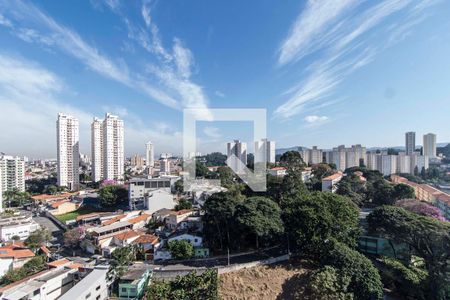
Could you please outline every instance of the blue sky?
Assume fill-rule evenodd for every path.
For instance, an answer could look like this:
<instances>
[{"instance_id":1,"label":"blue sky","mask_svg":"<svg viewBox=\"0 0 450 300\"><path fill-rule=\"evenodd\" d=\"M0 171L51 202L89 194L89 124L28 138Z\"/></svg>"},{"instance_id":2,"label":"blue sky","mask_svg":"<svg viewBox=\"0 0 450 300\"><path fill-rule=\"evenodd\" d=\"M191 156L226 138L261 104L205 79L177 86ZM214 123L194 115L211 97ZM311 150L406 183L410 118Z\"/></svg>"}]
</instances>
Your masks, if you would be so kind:
<instances>
[{"instance_id":1,"label":"blue sky","mask_svg":"<svg viewBox=\"0 0 450 300\"><path fill-rule=\"evenodd\" d=\"M143 153L148 140L154 141L156 152L182 152L182 108L266 108L268 138L276 140L278 148L299 145L329 148L339 144L363 144L367 146L403 145L405 131L416 131L419 145L422 133L433 132L438 135L438 142L449 142L450 90L450 2L444 0L334 1L195 1L122 1L118 0L64 1L0 1L0 151L34 157L56 157L55 119L59 111L75 115L80 121L80 138L81 152L89 154L90 139L89 126L93 116L103 116L106 111L116 113L125 120L126 154ZM235 138L251 141L252 129L250 122L200 122L197 128L199 152L225 151L225 141Z\"/></svg>"}]
</instances>

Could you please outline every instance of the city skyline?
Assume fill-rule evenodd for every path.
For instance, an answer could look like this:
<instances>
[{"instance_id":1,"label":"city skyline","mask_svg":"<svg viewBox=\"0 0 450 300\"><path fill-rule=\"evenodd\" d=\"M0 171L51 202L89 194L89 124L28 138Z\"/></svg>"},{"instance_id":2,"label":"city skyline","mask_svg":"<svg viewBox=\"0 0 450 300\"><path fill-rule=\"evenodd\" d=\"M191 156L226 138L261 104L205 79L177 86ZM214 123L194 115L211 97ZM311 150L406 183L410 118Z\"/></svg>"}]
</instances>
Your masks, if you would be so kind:
<instances>
[{"instance_id":1,"label":"city skyline","mask_svg":"<svg viewBox=\"0 0 450 300\"><path fill-rule=\"evenodd\" d=\"M181 5L168 2L144 1L127 5L120 1L87 1L83 3L0 1L0 37L3 41L0 51L0 125L6 129L0 136L1 151L14 155L42 158L56 158L54 118L61 111L78 118L80 125L80 153L90 154L90 123L93 116L111 112L125 121L125 155L145 154L145 142L152 140L156 153L165 152L181 153L182 121L182 108L249 108L267 108L268 139L276 141L279 148L314 145L328 149L340 144L364 144L367 148L403 145L402 133L412 130L417 133L416 142L421 143L422 135L433 131L437 136L437 143L450 142L450 132L445 128L447 116L444 109L450 100L445 79L449 77L450 63L445 57L450 49L447 28L449 13L446 1L426 1L420 4L406 0L386 1L362 4L352 0L337 2L290 2L278 7L275 14L269 2L264 1L256 6L250 3L212 3L205 1ZM199 152L224 151L227 141L240 139L252 145L250 128L243 136L236 136L236 127L204 121L199 127ZM233 17L237 21L229 23L227 17ZM326 35L332 27L334 35Z\"/></svg>"}]
</instances>

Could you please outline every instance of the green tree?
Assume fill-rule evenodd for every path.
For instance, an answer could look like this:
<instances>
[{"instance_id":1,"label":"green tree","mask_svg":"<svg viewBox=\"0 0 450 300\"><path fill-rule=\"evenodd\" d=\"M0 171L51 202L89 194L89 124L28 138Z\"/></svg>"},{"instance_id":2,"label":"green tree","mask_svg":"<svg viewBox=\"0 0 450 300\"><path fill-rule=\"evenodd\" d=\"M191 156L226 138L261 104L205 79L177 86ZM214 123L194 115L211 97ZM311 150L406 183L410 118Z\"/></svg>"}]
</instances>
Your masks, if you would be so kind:
<instances>
[{"instance_id":1,"label":"green tree","mask_svg":"<svg viewBox=\"0 0 450 300\"><path fill-rule=\"evenodd\" d=\"M111 208L121 204L127 201L128 197L128 190L122 186L116 185L107 185L99 190L99 194L100 202L101 206L104 207Z\"/></svg>"},{"instance_id":2,"label":"green tree","mask_svg":"<svg viewBox=\"0 0 450 300\"><path fill-rule=\"evenodd\" d=\"M168 244L168 248L171 253L172 257L175 259L188 259L194 256L194 250L193 246L189 241L185 240L173 240L175 241L170 241Z\"/></svg>"},{"instance_id":3,"label":"green tree","mask_svg":"<svg viewBox=\"0 0 450 300\"><path fill-rule=\"evenodd\" d=\"M344 176L338 184L337 194L349 197L354 203L360 206L366 201L366 195L367 191L366 189L365 182L362 182L360 178L352 173L350 175Z\"/></svg>"},{"instance_id":4,"label":"green tree","mask_svg":"<svg viewBox=\"0 0 450 300\"><path fill-rule=\"evenodd\" d=\"M191 209L192 207L192 202L186 199L181 199L178 204L175 205L175 210L177 211L185 209Z\"/></svg>"},{"instance_id":5,"label":"green tree","mask_svg":"<svg viewBox=\"0 0 450 300\"><path fill-rule=\"evenodd\" d=\"M250 233L255 237L256 243L256 248L259 248L259 239L273 236L281 234L283 231L283 224L281 218L281 211L277 204L271 200L263 197L250 197L236 207L236 219L241 228L243 233Z\"/></svg>"},{"instance_id":6,"label":"green tree","mask_svg":"<svg viewBox=\"0 0 450 300\"><path fill-rule=\"evenodd\" d=\"M30 234L28 238L24 241L25 245L33 249L36 249L40 247L44 244L45 245L52 237L49 231L45 228L41 228L31 233Z\"/></svg>"},{"instance_id":7,"label":"green tree","mask_svg":"<svg viewBox=\"0 0 450 300\"><path fill-rule=\"evenodd\" d=\"M234 179L234 174L232 170L227 166L221 166L223 167L219 167L217 171L220 179L221 180L221 184L223 187L227 187L227 188L235 184Z\"/></svg>"},{"instance_id":8,"label":"green tree","mask_svg":"<svg viewBox=\"0 0 450 300\"><path fill-rule=\"evenodd\" d=\"M201 274L197 274L195 271L191 272L185 276L178 276L175 280L168 282L152 282L147 291L147 300L186 300L190 299L209 300L219 300L218 291L218 278L217 271L213 269L209 269Z\"/></svg>"},{"instance_id":9,"label":"green tree","mask_svg":"<svg viewBox=\"0 0 450 300\"><path fill-rule=\"evenodd\" d=\"M328 250L322 259L322 264L331 266L338 270L339 270L340 276L344 276L350 279L347 290L347 292L352 293L356 299L366 300L383 299L383 287L379 273L368 258L344 244L331 240L328 246Z\"/></svg>"},{"instance_id":10,"label":"green tree","mask_svg":"<svg viewBox=\"0 0 450 300\"><path fill-rule=\"evenodd\" d=\"M280 158L280 164L286 168L287 173L283 178L281 186L281 200L280 204L288 198L299 193L303 193L307 192L307 188L303 182L301 173L304 169L306 165L303 161L299 152L297 151L286 151Z\"/></svg>"},{"instance_id":11,"label":"green tree","mask_svg":"<svg viewBox=\"0 0 450 300\"><path fill-rule=\"evenodd\" d=\"M196 170L196 177L206 177L208 175L209 171L209 170L205 165L205 164L197 160L196 161L196 166L195 164Z\"/></svg>"},{"instance_id":12,"label":"green tree","mask_svg":"<svg viewBox=\"0 0 450 300\"><path fill-rule=\"evenodd\" d=\"M330 266L325 266L318 270L313 273L310 280L308 284L308 289L310 292L312 300L353 300L354 298L353 293L348 292L348 288L351 281L351 279L348 275L342 274L336 269Z\"/></svg>"},{"instance_id":13,"label":"green tree","mask_svg":"<svg viewBox=\"0 0 450 300\"><path fill-rule=\"evenodd\" d=\"M450 234L450 223L439 221L433 218L423 216L407 211L403 208L391 206L383 206L373 211L367 218L370 230L379 234L386 238L399 243L405 243L412 249L414 254L424 259L426 268L429 275L429 281L430 299L450 299L450 268L448 263L450 260Z\"/></svg>"},{"instance_id":14,"label":"green tree","mask_svg":"<svg viewBox=\"0 0 450 300\"><path fill-rule=\"evenodd\" d=\"M174 186L175 192L178 196L179 195L183 194L184 191L183 180L182 178L176 181Z\"/></svg>"},{"instance_id":15,"label":"green tree","mask_svg":"<svg viewBox=\"0 0 450 300\"><path fill-rule=\"evenodd\" d=\"M405 184L400 184L402 183L394 185L392 193L392 198L394 198L396 200L406 199L410 199L415 197L415 193L413 188Z\"/></svg>"},{"instance_id":16,"label":"green tree","mask_svg":"<svg viewBox=\"0 0 450 300\"><path fill-rule=\"evenodd\" d=\"M320 192L315 192L308 194L300 194L292 197L288 200L283 208L283 212L282 216L285 225L285 229L289 236L296 251L301 252L306 252L315 255L320 255L324 250L324 246L332 239L345 243L351 247L355 247L357 239L360 233L358 208L350 199L336 194Z\"/></svg>"},{"instance_id":17,"label":"green tree","mask_svg":"<svg viewBox=\"0 0 450 300\"><path fill-rule=\"evenodd\" d=\"M109 274L120 278L124 274L125 274L129 267L136 259L136 250L133 245L129 245L125 247L118 248L113 252L111 256L112 260L111 259L110 265Z\"/></svg>"},{"instance_id":18,"label":"green tree","mask_svg":"<svg viewBox=\"0 0 450 300\"><path fill-rule=\"evenodd\" d=\"M226 246L231 246L231 241L230 237L234 232L236 230L235 226L235 216L236 206L243 200L228 192L223 192L219 193L216 193L210 196L205 202L203 206L205 213L203 220L204 220L204 230L205 236L211 247L220 247L221 251ZM239 239L239 232L237 236Z\"/></svg>"}]
</instances>

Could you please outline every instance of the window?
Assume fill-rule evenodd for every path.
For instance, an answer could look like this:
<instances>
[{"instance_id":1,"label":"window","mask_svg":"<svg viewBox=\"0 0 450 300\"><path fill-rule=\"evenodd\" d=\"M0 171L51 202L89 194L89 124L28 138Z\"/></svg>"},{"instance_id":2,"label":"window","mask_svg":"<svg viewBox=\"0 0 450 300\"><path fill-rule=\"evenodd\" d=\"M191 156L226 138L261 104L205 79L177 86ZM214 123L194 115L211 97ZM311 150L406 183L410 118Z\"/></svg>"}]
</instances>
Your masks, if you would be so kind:
<instances>
[{"instance_id":1,"label":"window","mask_svg":"<svg viewBox=\"0 0 450 300\"><path fill-rule=\"evenodd\" d=\"M91 293L88 293L85 297L85 299L88 299L91 295Z\"/></svg>"},{"instance_id":2,"label":"window","mask_svg":"<svg viewBox=\"0 0 450 300\"><path fill-rule=\"evenodd\" d=\"M127 288L122 288L121 291L122 289L122 293L126 293L127 292Z\"/></svg>"},{"instance_id":3,"label":"window","mask_svg":"<svg viewBox=\"0 0 450 300\"><path fill-rule=\"evenodd\" d=\"M101 286L100 285L96 287L96 291L98 291L99 290Z\"/></svg>"},{"instance_id":4,"label":"window","mask_svg":"<svg viewBox=\"0 0 450 300\"><path fill-rule=\"evenodd\" d=\"M96 298L96 300L99 300L100 299L100 295L99 294Z\"/></svg>"}]
</instances>

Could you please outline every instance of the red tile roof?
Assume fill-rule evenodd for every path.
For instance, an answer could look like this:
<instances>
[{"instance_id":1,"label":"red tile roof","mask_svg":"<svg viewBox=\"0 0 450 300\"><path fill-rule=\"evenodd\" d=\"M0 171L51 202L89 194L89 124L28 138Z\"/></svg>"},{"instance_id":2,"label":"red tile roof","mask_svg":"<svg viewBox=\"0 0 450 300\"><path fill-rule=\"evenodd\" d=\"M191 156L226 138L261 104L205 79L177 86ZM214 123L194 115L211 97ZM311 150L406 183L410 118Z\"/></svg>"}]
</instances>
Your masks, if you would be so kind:
<instances>
[{"instance_id":1,"label":"red tile roof","mask_svg":"<svg viewBox=\"0 0 450 300\"><path fill-rule=\"evenodd\" d=\"M142 214L138 216L131 219L127 220L129 223L134 224L138 223L142 221L145 221L152 216L148 215L149 214Z\"/></svg>"},{"instance_id":2,"label":"red tile roof","mask_svg":"<svg viewBox=\"0 0 450 300\"><path fill-rule=\"evenodd\" d=\"M107 220L103 222L102 221L102 225L109 225L121 220L123 218L127 215L123 214L121 214L116 216L111 219Z\"/></svg>"},{"instance_id":3,"label":"red tile roof","mask_svg":"<svg viewBox=\"0 0 450 300\"><path fill-rule=\"evenodd\" d=\"M185 209L177 211L173 211L168 215L182 215L184 214L191 213L194 211L189 209L188 209Z\"/></svg>"},{"instance_id":4,"label":"red tile roof","mask_svg":"<svg viewBox=\"0 0 450 300\"><path fill-rule=\"evenodd\" d=\"M12 245L8 246L2 247L0 249L0 258L15 258L13 259L28 258L33 257L36 255L29 249L24 249L20 247L16 247Z\"/></svg>"},{"instance_id":5,"label":"red tile roof","mask_svg":"<svg viewBox=\"0 0 450 300\"><path fill-rule=\"evenodd\" d=\"M155 244L159 241L159 238L157 236L150 234L144 234L140 236L135 240L134 239L133 243L138 244L145 244L150 243L154 245Z\"/></svg>"},{"instance_id":6,"label":"red tile roof","mask_svg":"<svg viewBox=\"0 0 450 300\"><path fill-rule=\"evenodd\" d=\"M273 171L277 171L288 170L284 167L275 167L273 168L269 169Z\"/></svg>"},{"instance_id":7,"label":"red tile roof","mask_svg":"<svg viewBox=\"0 0 450 300\"><path fill-rule=\"evenodd\" d=\"M61 258L63 259L56 260L52 262L47 263L48 266L53 267L57 267L66 265L72 262L65 258Z\"/></svg>"},{"instance_id":8,"label":"red tile roof","mask_svg":"<svg viewBox=\"0 0 450 300\"><path fill-rule=\"evenodd\" d=\"M120 240L127 240L134 237L139 236L140 234L133 230L128 230L130 231L127 231L114 235L114 237Z\"/></svg>"},{"instance_id":9,"label":"red tile roof","mask_svg":"<svg viewBox=\"0 0 450 300\"><path fill-rule=\"evenodd\" d=\"M331 180L335 180L343 176L343 173L342 172L338 172L336 173L331 175L322 179L323 180L327 180L325 181Z\"/></svg>"}]
</instances>

